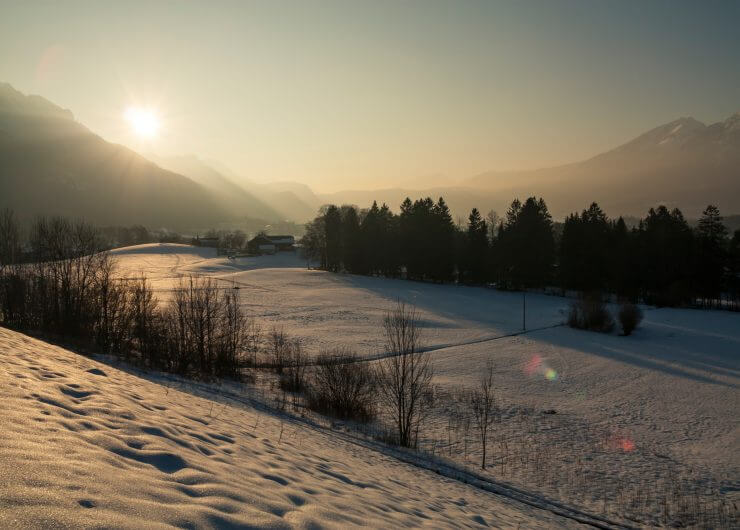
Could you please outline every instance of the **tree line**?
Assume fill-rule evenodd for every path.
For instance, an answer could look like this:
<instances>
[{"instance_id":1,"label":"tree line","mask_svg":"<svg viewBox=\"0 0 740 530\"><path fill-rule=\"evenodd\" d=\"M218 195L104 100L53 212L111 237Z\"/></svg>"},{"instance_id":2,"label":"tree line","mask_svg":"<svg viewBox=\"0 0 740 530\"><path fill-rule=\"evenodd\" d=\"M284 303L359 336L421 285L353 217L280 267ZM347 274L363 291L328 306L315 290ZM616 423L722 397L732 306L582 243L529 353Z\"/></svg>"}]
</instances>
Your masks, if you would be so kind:
<instances>
[{"instance_id":1,"label":"tree line","mask_svg":"<svg viewBox=\"0 0 740 530\"><path fill-rule=\"evenodd\" d=\"M88 223L60 217L38 217L33 224L27 241L23 241L15 215L9 209L0 213L0 325L111 355L136 366L199 378L242 377L244 367L273 368L278 374L280 388L297 396L302 393L309 408L325 415L365 422L372 420L380 403L391 413L393 430L388 440L410 448L418 443L420 427L429 409L432 372L428 354L421 351L419 322L415 309L400 303L384 317L382 331L388 356L376 364L358 363L350 349L323 352L314 359L304 354L299 339L290 339L282 329L274 328L264 337L260 325L244 311L239 299L240 289L232 286L219 287L213 278L185 277L170 292L169 300L158 300L147 278L121 275L100 231ZM24 244L33 259L24 263L20 258ZM267 353L269 361L259 360L258 353Z\"/></svg>"},{"instance_id":2,"label":"tree line","mask_svg":"<svg viewBox=\"0 0 740 530\"><path fill-rule=\"evenodd\" d=\"M105 250L106 244L101 232L90 224L61 217L40 217L33 223L27 243L30 261L21 260L22 241L18 224L12 212L0 212L0 324L18 330L40 334L116 356L139 366L191 376L206 378L226 376L239 378L242 364L259 342L259 327L243 310L239 302L238 291L228 286L220 288L212 278L183 277L167 301L158 301L147 278L123 276L117 271L114 258Z\"/></svg>"},{"instance_id":3,"label":"tree line","mask_svg":"<svg viewBox=\"0 0 740 530\"><path fill-rule=\"evenodd\" d=\"M456 282L476 285L491 284L504 289L526 289L552 287L585 293L613 294L622 299L658 305L694 305L740 310L740 229L730 236L717 207L708 205L695 228L690 225L679 209L653 208L635 226L629 227L623 218L609 219L596 202L581 212L568 215L563 223L554 223L543 198L531 197L524 201L514 200L502 219L492 211L485 220L476 207L472 210L465 225L456 225L443 198L435 202L429 198L403 201L397 215L385 204L379 207L376 201L369 209L331 205L322 207L317 217L307 225L302 244L306 257L317 261L324 270L440 282Z\"/></svg>"}]
</instances>

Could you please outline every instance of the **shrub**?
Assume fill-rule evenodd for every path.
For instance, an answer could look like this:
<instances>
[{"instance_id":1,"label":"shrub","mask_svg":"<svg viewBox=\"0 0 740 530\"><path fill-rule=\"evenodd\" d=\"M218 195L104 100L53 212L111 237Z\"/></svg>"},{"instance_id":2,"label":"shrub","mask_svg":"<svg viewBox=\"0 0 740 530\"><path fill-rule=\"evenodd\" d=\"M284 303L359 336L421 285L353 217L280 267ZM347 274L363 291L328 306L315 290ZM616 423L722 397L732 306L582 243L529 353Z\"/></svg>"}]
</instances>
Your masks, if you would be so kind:
<instances>
[{"instance_id":1,"label":"shrub","mask_svg":"<svg viewBox=\"0 0 740 530\"><path fill-rule=\"evenodd\" d=\"M306 382L305 375L307 367L307 358L303 351L299 339L288 342L288 353L286 356L287 360L280 376L279 385L282 390L290 392L303 392L306 387Z\"/></svg>"},{"instance_id":2,"label":"shrub","mask_svg":"<svg viewBox=\"0 0 740 530\"><path fill-rule=\"evenodd\" d=\"M270 331L267 338L267 347L271 358L272 366L278 374L281 374L286 364L288 356L290 352L290 342L287 335L282 328L273 327Z\"/></svg>"},{"instance_id":3,"label":"shrub","mask_svg":"<svg viewBox=\"0 0 740 530\"><path fill-rule=\"evenodd\" d=\"M573 328L584 329L606 333L612 332L614 325L614 319L599 295L591 294L585 295L571 303L568 318L568 325Z\"/></svg>"},{"instance_id":4,"label":"shrub","mask_svg":"<svg viewBox=\"0 0 740 530\"><path fill-rule=\"evenodd\" d=\"M250 320L242 311L236 291L232 289L220 290L214 279L208 278L189 277L188 281L184 281L174 290L173 297L163 312L164 325L162 332L166 334L168 351L167 358L171 370L184 375L196 374L202 377L222 376L239 377L244 356L250 340L251 329Z\"/></svg>"},{"instance_id":5,"label":"shrub","mask_svg":"<svg viewBox=\"0 0 740 530\"><path fill-rule=\"evenodd\" d=\"M642 320L643 314L640 308L636 305L629 302L626 302L621 305L618 315L619 321L624 335L628 336L635 330Z\"/></svg>"},{"instance_id":6,"label":"shrub","mask_svg":"<svg viewBox=\"0 0 740 530\"><path fill-rule=\"evenodd\" d=\"M310 385L307 402L309 408L322 414L334 416L341 419L347 419L365 422L371 421L375 414L374 405L376 401L377 388L375 371L370 364L363 362L356 362L353 354L347 350L340 350L329 353L323 353L317 357L317 362Z\"/></svg>"}]
</instances>

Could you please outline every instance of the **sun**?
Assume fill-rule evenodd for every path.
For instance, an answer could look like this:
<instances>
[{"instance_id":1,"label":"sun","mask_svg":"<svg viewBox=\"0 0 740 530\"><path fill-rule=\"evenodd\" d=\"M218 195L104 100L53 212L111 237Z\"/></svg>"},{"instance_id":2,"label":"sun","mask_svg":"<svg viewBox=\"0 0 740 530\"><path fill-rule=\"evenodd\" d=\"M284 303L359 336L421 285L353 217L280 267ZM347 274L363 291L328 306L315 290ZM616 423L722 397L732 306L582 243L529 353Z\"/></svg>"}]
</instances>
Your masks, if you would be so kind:
<instances>
[{"instance_id":1,"label":"sun","mask_svg":"<svg viewBox=\"0 0 740 530\"><path fill-rule=\"evenodd\" d=\"M154 110L150 109L132 106L126 109L124 113L124 118L129 124L136 135L143 139L149 140L158 136L161 124L159 118Z\"/></svg>"}]
</instances>

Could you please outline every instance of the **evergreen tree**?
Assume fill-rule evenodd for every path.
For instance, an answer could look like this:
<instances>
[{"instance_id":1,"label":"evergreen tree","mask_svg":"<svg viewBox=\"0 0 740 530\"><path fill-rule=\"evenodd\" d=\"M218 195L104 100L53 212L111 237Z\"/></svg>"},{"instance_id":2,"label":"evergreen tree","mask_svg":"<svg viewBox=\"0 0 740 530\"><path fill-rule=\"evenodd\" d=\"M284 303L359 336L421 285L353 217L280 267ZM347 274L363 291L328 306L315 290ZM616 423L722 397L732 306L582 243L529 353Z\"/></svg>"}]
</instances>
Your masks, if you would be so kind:
<instances>
[{"instance_id":1,"label":"evergreen tree","mask_svg":"<svg viewBox=\"0 0 740 530\"><path fill-rule=\"evenodd\" d=\"M384 203L381 207L378 215L380 230L380 235L377 242L380 246L381 263L379 272L390 277L395 277L399 274L401 263L399 233L399 218L393 214L388 206Z\"/></svg>"},{"instance_id":2,"label":"evergreen tree","mask_svg":"<svg viewBox=\"0 0 740 530\"><path fill-rule=\"evenodd\" d=\"M661 205L656 209L650 209L648 215L641 223L638 235L639 241L639 252L641 264L639 271L646 300L657 305L675 305L690 302L692 297L691 280L692 266L693 234L679 209L670 210Z\"/></svg>"},{"instance_id":3,"label":"evergreen tree","mask_svg":"<svg viewBox=\"0 0 740 530\"><path fill-rule=\"evenodd\" d=\"M425 245L431 260L427 263L428 276L433 280L443 282L452 280L455 269L455 249L454 245L455 227L448 207L441 196L438 201L431 209L430 225L432 229L431 234L427 230Z\"/></svg>"},{"instance_id":4,"label":"evergreen tree","mask_svg":"<svg viewBox=\"0 0 740 530\"><path fill-rule=\"evenodd\" d=\"M408 196L402 203L400 207L399 224L399 252L401 265L405 268L406 278L413 278L416 273L415 267L414 254L417 250L417 244L415 240L414 217L414 206Z\"/></svg>"},{"instance_id":5,"label":"evergreen tree","mask_svg":"<svg viewBox=\"0 0 740 530\"><path fill-rule=\"evenodd\" d=\"M363 254L362 254L360 226L357 210L354 206L343 206L341 209L341 248L342 262L346 270L351 273L365 273Z\"/></svg>"},{"instance_id":6,"label":"evergreen tree","mask_svg":"<svg viewBox=\"0 0 740 530\"><path fill-rule=\"evenodd\" d=\"M590 207L582 212L580 217L574 214L565 219L560 248L560 276L564 287L584 291L594 291L604 289L608 282L608 248L610 232L610 227L606 216L597 203L592 203Z\"/></svg>"},{"instance_id":7,"label":"evergreen tree","mask_svg":"<svg viewBox=\"0 0 740 530\"><path fill-rule=\"evenodd\" d=\"M324 216L324 221L326 252L326 269L333 272L339 272L341 268L342 253L341 230L342 219L339 209L334 205L329 205Z\"/></svg>"},{"instance_id":8,"label":"evergreen tree","mask_svg":"<svg viewBox=\"0 0 740 530\"><path fill-rule=\"evenodd\" d=\"M486 223L482 218L478 210L473 208L468 219L468 225L466 241L466 247L463 260L465 273L464 276L465 280L474 283L483 283L487 280L488 260L488 228Z\"/></svg>"},{"instance_id":9,"label":"evergreen tree","mask_svg":"<svg viewBox=\"0 0 740 530\"><path fill-rule=\"evenodd\" d=\"M704 304L711 305L713 300L719 298L722 289L724 272L727 264L727 229L724 225L718 208L710 204L704 211L696 230L698 252L695 271L696 277L696 285Z\"/></svg>"},{"instance_id":10,"label":"evergreen tree","mask_svg":"<svg viewBox=\"0 0 740 530\"><path fill-rule=\"evenodd\" d=\"M740 309L740 229L735 231L729 245L728 257L729 265L727 288L732 300L733 309L737 310Z\"/></svg>"},{"instance_id":11,"label":"evergreen tree","mask_svg":"<svg viewBox=\"0 0 740 530\"><path fill-rule=\"evenodd\" d=\"M501 254L503 274L509 284L517 288L538 287L543 287L550 281L555 251L551 217L544 201L531 196L522 205L517 199L513 202L507 214L507 221L503 234Z\"/></svg>"},{"instance_id":12,"label":"evergreen tree","mask_svg":"<svg viewBox=\"0 0 740 530\"><path fill-rule=\"evenodd\" d=\"M639 283L637 275L638 267L636 260L635 239L627 227L624 220L621 216L612 226L607 255L609 270L609 286L619 297L628 299L636 302L639 290Z\"/></svg>"},{"instance_id":13,"label":"evergreen tree","mask_svg":"<svg viewBox=\"0 0 740 530\"><path fill-rule=\"evenodd\" d=\"M362 249L365 270L371 274L376 274L382 272L383 254L383 247L385 243L385 234L383 234L382 221L380 217L380 211L375 200L372 207L368 210L363 219L361 227Z\"/></svg>"}]
</instances>

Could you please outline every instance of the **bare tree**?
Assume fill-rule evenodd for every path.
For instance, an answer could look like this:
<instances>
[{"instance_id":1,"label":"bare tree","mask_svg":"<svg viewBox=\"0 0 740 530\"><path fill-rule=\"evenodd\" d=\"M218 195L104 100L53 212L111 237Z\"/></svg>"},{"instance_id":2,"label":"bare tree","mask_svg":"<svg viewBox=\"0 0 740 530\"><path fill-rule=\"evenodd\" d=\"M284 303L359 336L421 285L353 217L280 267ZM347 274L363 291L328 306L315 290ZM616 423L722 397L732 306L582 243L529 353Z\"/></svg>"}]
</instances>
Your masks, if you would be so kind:
<instances>
[{"instance_id":1,"label":"bare tree","mask_svg":"<svg viewBox=\"0 0 740 530\"><path fill-rule=\"evenodd\" d=\"M106 353L123 354L128 358L130 351L130 332L132 328L134 312L131 307L133 290L129 289L125 281L118 281L115 277L116 270L114 260L107 254L103 254L103 259L99 262L99 266L94 275L92 308L94 316L95 339L98 346Z\"/></svg>"},{"instance_id":2,"label":"bare tree","mask_svg":"<svg viewBox=\"0 0 740 530\"><path fill-rule=\"evenodd\" d=\"M238 295L239 291L233 288L224 291L222 298L222 312L220 318L220 343L216 360L216 375L226 375L234 377L239 375L241 364L241 356L246 349L248 342L248 325L249 319L242 309Z\"/></svg>"},{"instance_id":3,"label":"bare tree","mask_svg":"<svg viewBox=\"0 0 740 530\"><path fill-rule=\"evenodd\" d=\"M294 339L287 342L287 352L285 358L285 366L281 375L279 383L282 390L293 392L302 392L306 385L306 377L305 377L308 359L303 350L300 339Z\"/></svg>"},{"instance_id":4,"label":"bare tree","mask_svg":"<svg viewBox=\"0 0 740 530\"><path fill-rule=\"evenodd\" d=\"M416 310L400 301L395 309L387 313L384 319L384 331L388 356L379 363L379 385L382 398L392 411L397 429L399 444L405 447L416 446L419 428L428 410L427 401L429 395L433 373L428 354L420 351L420 332Z\"/></svg>"},{"instance_id":5,"label":"bare tree","mask_svg":"<svg viewBox=\"0 0 740 530\"><path fill-rule=\"evenodd\" d=\"M82 221L74 221L61 217L40 217L34 223L31 230L30 244L35 257L34 272L38 282L44 286L44 292L39 301L42 307L40 322L44 328L65 335L83 335L92 328L90 305L89 301L93 299L96 275L105 265L109 258L105 252L101 252L102 242L98 230L91 225Z\"/></svg>"},{"instance_id":6,"label":"bare tree","mask_svg":"<svg viewBox=\"0 0 740 530\"><path fill-rule=\"evenodd\" d=\"M132 337L141 356L141 360L151 367L162 368L166 367L165 359L162 359L163 341L161 325L162 313L158 309L158 302L147 279L143 277L129 281L128 286L131 292L131 313Z\"/></svg>"},{"instance_id":7,"label":"bare tree","mask_svg":"<svg viewBox=\"0 0 740 530\"><path fill-rule=\"evenodd\" d=\"M252 360L254 368L256 367L258 362L257 356L262 342L262 329L259 323L254 318L250 318L247 323L246 339L245 350Z\"/></svg>"},{"instance_id":8,"label":"bare tree","mask_svg":"<svg viewBox=\"0 0 740 530\"><path fill-rule=\"evenodd\" d=\"M481 468L485 470L486 466L487 443L488 431L496 416L496 408L494 396L493 381L493 377L494 371L492 362L488 361L486 370L479 382L479 386L470 393L469 400L472 411L475 424L479 434L482 447L482 453Z\"/></svg>"},{"instance_id":9,"label":"bare tree","mask_svg":"<svg viewBox=\"0 0 740 530\"><path fill-rule=\"evenodd\" d=\"M270 331L267 338L268 346L272 359L273 367L277 373L281 373L288 359L287 359L290 352L290 342L288 337L283 328L273 327Z\"/></svg>"},{"instance_id":10,"label":"bare tree","mask_svg":"<svg viewBox=\"0 0 740 530\"><path fill-rule=\"evenodd\" d=\"M13 211L9 209L5 209L0 212L0 274L10 265L17 263L20 257L21 248L20 237L20 230L19 225Z\"/></svg>"},{"instance_id":11,"label":"bare tree","mask_svg":"<svg viewBox=\"0 0 740 530\"><path fill-rule=\"evenodd\" d=\"M212 375L220 343L224 302L218 294L216 282L210 278L195 278L191 276L187 283L182 281L174 291L167 314L170 320L174 347L173 356L176 372L185 374L194 367L203 377Z\"/></svg>"}]
</instances>

